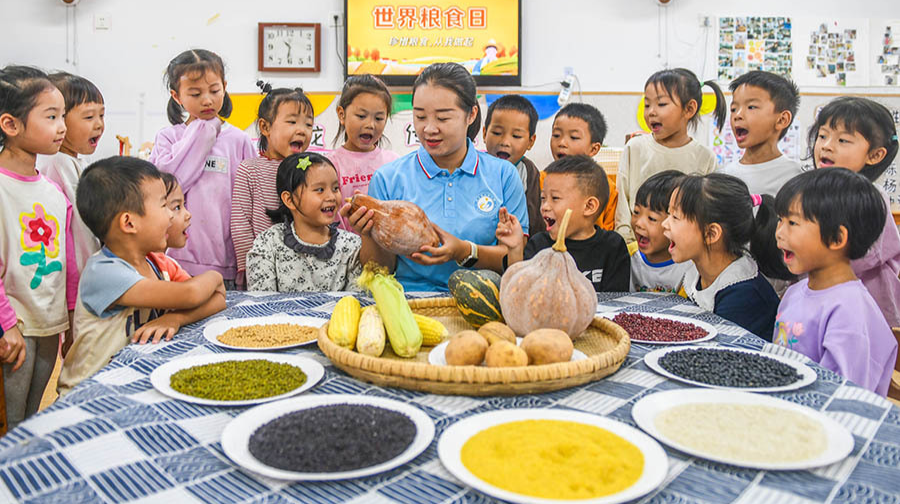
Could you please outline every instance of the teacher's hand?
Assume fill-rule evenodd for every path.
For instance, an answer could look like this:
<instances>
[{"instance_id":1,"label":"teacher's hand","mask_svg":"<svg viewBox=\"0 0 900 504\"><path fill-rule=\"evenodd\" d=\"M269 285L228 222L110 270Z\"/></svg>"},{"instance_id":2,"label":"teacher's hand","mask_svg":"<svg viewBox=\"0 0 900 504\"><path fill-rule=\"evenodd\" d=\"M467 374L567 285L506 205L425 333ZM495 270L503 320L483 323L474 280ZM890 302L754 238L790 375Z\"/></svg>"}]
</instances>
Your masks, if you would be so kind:
<instances>
[{"instance_id":1,"label":"teacher's hand","mask_svg":"<svg viewBox=\"0 0 900 504\"><path fill-rule=\"evenodd\" d=\"M439 237L442 245L438 247L428 246L422 246L419 251L414 253L409 256L411 260L419 264L428 266L433 265L443 264L452 260L457 261L463 259L469 255L471 248L467 242L461 240L432 223L432 225Z\"/></svg>"}]
</instances>

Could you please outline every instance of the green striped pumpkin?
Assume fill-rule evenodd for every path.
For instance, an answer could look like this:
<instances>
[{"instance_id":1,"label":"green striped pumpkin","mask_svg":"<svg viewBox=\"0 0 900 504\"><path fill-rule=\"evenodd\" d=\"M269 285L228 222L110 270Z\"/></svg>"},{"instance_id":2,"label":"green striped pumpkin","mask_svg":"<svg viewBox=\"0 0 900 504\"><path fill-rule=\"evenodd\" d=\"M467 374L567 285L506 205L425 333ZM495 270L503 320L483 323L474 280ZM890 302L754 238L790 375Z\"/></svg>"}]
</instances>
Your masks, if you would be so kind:
<instances>
[{"instance_id":1,"label":"green striped pumpkin","mask_svg":"<svg viewBox=\"0 0 900 504\"><path fill-rule=\"evenodd\" d=\"M459 269L450 275L448 283L449 290L455 300L457 308L465 320L477 329L488 322L495 321L503 322L499 299L500 274L489 270L479 270Z\"/></svg>"}]
</instances>

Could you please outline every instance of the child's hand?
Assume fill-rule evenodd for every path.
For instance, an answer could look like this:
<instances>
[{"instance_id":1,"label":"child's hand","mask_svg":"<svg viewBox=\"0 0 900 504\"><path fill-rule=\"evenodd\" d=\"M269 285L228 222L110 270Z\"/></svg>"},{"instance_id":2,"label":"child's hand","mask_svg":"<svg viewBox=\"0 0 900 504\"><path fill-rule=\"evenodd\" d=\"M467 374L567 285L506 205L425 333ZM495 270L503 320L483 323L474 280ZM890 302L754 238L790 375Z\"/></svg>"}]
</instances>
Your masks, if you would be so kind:
<instances>
[{"instance_id":1,"label":"child's hand","mask_svg":"<svg viewBox=\"0 0 900 504\"><path fill-rule=\"evenodd\" d=\"M376 213L364 206L360 206L355 212L350 213L351 205L348 201L341 208L339 212L342 217L346 218L353 229L356 233L362 236L368 236L374 224L373 216ZM359 193L358 189L355 193Z\"/></svg>"},{"instance_id":2,"label":"child's hand","mask_svg":"<svg viewBox=\"0 0 900 504\"><path fill-rule=\"evenodd\" d=\"M0 352L2 352L2 359L4 363L10 364L15 363L13 367L13 371L18 370L22 365L26 357L26 349L24 339L18 327L14 327L5 332L2 338L0 338Z\"/></svg>"},{"instance_id":3,"label":"child's hand","mask_svg":"<svg viewBox=\"0 0 900 504\"><path fill-rule=\"evenodd\" d=\"M499 211L499 221L495 233L498 243L505 246L511 250L518 249L524 246L524 235L522 227L516 216L509 214L505 207L501 207Z\"/></svg>"},{"instance_id":4,"label":"child's hand","mask_svg":"<svg viewBox=\"0 0 900 504\"><path fill-rule=\"evenodd\" d=\"M164 337L167 342L171 340L181 327L180 320L176 313L168 313L146 323L136 330L131 339L131 343L138 343L142 345L150 341L154 344L159 343Z\"/></svg>"}]
</instances>

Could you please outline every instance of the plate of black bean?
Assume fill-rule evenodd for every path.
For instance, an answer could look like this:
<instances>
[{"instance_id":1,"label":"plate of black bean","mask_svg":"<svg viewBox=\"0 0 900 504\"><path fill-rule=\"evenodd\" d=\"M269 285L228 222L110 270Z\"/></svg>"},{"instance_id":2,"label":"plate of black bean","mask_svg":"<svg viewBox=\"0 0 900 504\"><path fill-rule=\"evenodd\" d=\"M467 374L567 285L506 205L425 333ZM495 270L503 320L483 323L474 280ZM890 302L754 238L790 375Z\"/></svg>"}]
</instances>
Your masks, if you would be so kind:
<instances>
[{"instance_id":1,"label":"plate of black bean","mask_svg":"<svg viewBox=\"0 0 900 504\"><path fill-rule=\"evenodd\" d=\"M223 430L221 443L225 454L238 465L257 474L281 480L304 481L342 480L365 477L393 469L413 459L428 447L434 436L435 428L432 420L424 411L403 402L374 396L328 395L292 398L255 407L235 417Z\"/></svg>"},{"instance_id":2,"label":"plate of black bean","mask_svg":"<svg viewBox=\"0 0 900 504\"><path fill-rule=\"evenodd\" d=\"M644 363L654 371L669 378L696 386L752 392L778 392L799 389L816 381L816 374L810 367L799 361L783 356L746 349L719 347L688 346L661 349L650 352L644 357Z\"/></svg>"}]
</instances>

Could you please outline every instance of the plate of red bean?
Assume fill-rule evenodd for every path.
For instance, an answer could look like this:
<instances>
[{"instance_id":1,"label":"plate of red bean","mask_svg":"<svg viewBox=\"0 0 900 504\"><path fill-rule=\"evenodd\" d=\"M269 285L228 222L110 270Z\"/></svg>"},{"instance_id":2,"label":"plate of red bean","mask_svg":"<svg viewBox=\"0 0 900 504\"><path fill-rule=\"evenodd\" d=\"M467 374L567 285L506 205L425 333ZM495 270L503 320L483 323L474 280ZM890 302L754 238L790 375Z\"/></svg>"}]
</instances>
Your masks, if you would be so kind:
<instances>
[{"instance_id":1,"label":"plate of red bean","mask_svg":"<svg viewBox=\"0 0 900 504\"><path fill-rule=\"evenodd\" d=\"M657 313L619 312L621 313L604 313L600 315L615 322L628 332L632 342L644 344L665 345L692 344L713 339L717 334L717 330L711 325L705 322L681 316Z\"/></svg>"}]
</instances>

